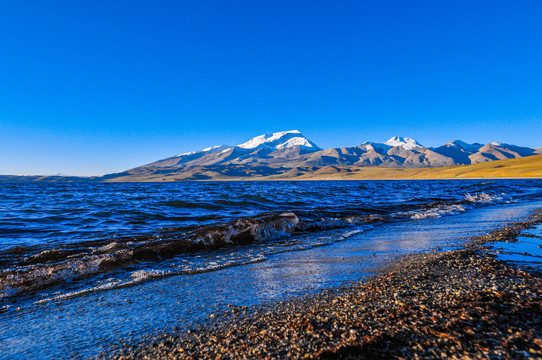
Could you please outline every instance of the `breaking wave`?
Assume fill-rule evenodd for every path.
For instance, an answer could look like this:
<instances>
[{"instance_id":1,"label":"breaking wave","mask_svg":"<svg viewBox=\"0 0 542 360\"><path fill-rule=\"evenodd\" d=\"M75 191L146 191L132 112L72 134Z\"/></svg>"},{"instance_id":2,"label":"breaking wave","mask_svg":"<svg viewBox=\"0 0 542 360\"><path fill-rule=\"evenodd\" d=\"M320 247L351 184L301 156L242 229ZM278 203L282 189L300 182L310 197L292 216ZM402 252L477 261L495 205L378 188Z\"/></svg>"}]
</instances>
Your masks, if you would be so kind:
<instances>
[{"instance_id":1,"label":"breaking wave","mask_svg":"<svg viewBox=\"0 0 542 360\"><path fill-rule=\"evenodd\" d=\"M213 226L207 226L187 231L183 229L164 229L157 234L134 239L133 241L121 242L117 240L92 249L80 249L78 254L74 249L67 250L47 249L23 259L21 266L14 270L5 270L0 273L0 298L16 295L21 292L32 291L61 282L115 270L122 267L145 261L160 261L180 254L201 250L265 240L288 235L294 231L299 220L294 213L281 213L241 219L224 224Z\"/></svg>"}]
</instances>

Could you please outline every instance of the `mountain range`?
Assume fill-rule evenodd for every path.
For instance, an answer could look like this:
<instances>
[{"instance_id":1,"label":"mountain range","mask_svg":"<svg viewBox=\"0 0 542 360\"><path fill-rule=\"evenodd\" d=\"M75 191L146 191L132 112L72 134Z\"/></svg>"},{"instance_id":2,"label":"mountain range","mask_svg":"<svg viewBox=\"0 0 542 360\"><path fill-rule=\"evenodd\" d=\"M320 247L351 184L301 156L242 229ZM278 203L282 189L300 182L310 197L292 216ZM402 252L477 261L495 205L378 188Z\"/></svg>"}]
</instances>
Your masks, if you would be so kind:
<instances>
[{"instance_id":1,"label":"mountain range","mask_svg":"<svg viewBox=\"0 0 542 360\"><path fill-rule=\"evenodd\" d=\"M414 168L437 167L473 164L542 154L542 148L535 149L496 142L486 144L474 143L470 144L459 140L455 140L438 147L426 147L412 138L395 136L383 143L365 142L358 146L323 149L296 130L292 130L257 136L242 144L234 146L220 145L178 155L160 160L122 172L104 176L105 181L159 181L264 178L294 178L309 174L324 175L350 171L354 168L373 166L392 168Z\"/></svg>"}]
</instances>

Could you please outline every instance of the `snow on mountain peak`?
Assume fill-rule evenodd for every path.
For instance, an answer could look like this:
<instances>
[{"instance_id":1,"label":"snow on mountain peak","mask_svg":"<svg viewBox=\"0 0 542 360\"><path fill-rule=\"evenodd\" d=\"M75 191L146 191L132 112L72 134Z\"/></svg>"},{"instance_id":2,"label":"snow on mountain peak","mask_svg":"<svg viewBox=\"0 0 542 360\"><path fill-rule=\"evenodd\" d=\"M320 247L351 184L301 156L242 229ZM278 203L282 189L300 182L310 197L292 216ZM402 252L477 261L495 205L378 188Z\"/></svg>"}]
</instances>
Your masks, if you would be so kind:
<instances>
[{"instance_id":1,"label":"snow on mountain peak","mask_svg":"<svg viewBox=\"0 0 542 360\"><path fill-rule=\"evenodd\" d=\"M197 153L212 153L221 151L226 150L231 148L232 147L227 145L221 144L223 145L218 145L205 148L199 151L195 151L184 153L177 155L178 156L184 156L193 155Z\"/></svg>"},{"instance_id":2,"label":"snow on mountain peak","mask_svg":"<svg viewBox=\"0 0 542 360\"><path fill-rule=\"evenodd\" d=\"M227 149L231 148L230 146L222 144L222 145L213 146L206 148L205 148L200 151L207 152L216 152Z\"/></svg>"},{"instance_id":3,"label":"snow on mountain peak","mask_svg":"<svg viewBox=\"0 0 542 360\"><path fill-rule=\"evenodd\" d=\"M388 151L392 146L382 143L378 143L366 141L361 144L362 147L369 151L374 150Z\"/></svg>"},{"instance_id":4,"label":"snow on mountain peak","mask_svg":"<svg viewBox=\"0 0 542 360\"><path fill-rule=\"evenodd\" d=\"M267 147L279 149L297 146L308 148L312 150L321 150L318 146L306 138L297 130L292 130L290 131L285 131L261 135L253 138L245 143L238 145L239 148L248 149L253 149L259 147Z\"/></svg>"},{"instance_id":5,"label":"snow on mountain peak","mask_svg":"<svg viewBox=\"0 0 542 360\"><path fill-rule=\"evenodd\" d=\"M446 145L463 149L464 150L470 152L476 152L484 145L476 143L471 144L460 140L454 140L445 144Z\"/></svg>"},{"instance_id":6,"label":"snow on mountain peak","mask_svg":"<svg viewBox=\"0 0 542 360\"><path fill-rule=\"evenodd\" d=\"M417 147L422 147L422 145L418 143L415 139L408 137L403 137L395 136L390 139L383 144L385 144L393 147L397 147L398 146L403 148L407 150L411 150Z\"/></svg>"}]
</instances>

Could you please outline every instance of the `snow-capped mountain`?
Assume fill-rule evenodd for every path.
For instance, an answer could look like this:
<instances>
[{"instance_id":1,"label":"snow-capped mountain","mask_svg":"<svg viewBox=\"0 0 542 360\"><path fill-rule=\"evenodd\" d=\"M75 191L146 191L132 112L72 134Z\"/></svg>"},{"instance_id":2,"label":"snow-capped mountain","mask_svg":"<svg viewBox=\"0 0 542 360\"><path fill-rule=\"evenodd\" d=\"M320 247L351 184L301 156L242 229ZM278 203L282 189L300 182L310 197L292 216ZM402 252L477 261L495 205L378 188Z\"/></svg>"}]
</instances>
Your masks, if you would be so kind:
<instances>
[{"instance_id":1,"label":"snow-capped mountain","mask_svg":"<svg viewBox=\"0 0 542 360\"><path fill-rule=\"evenodd\" d=\"M200 153L204 153L204 154L217 152L232 148L231 146L226 145L222 144L222 145L213 146L206 148L203 149L199 151L195 151L184 153L177 155L177 157L186 156L192 155Z\"/></svg>"},{"instance_id":2,"label":"snow-capped mountain","mask_svg":"<svg viewBox=\"0 0 542 360\"><path fill-rule=\"evenodd\" d=\"M285 131L268 134L260 135L251 139L244 143L235 146L221 145L213 146L197 151L188 152L177 155L178 157L204 153L206 154L218 152L226 152L224 151L235 147L243 149L254 149L263 148L279 150L280 149L295 147L301 147L306 150L315 151L322 150L316 144L305 137L297 130L291 130L289 131Z\"/></svg>"},{"instance_id":3,"label":"snow-capped mountain","mask_svg":"<svg viewBox=\"0 0 542 360\"><path fill-rule=\"evenodd\" d=\"M209 147L198 151L188 152L175 156L154 162L145 166L160 167L185 166L203 166L219 164L252 164L261 163L265 164L281 162L283 158L290 158L299 156L305 154L322 150L313 142L304 136L297 130L290 130L261 135L255 137L241 144L234 146L222 145Z\"/></svg>"},{"instance_id":4,"label":"snow-capped mountain","mask_svg":"<svg viewBox=\"0 0 542 360\"><path fill-rule=\"evenodd\" d=\"M470 144L460 140L454 140L452 141L447 143L442 146L446 146L458 148L462 149L468 152L474 152L478 151L482 146L483 148L483 144L478 143L474 143Z\"/></svg>"},{"instance_id":5,"label":"snow-capped mountain","mask_svg":"<svg viewBox=\"0 0 542 360\"><path fill-rule=\"evenodd\" d=\"M383 144L393 147L400 147L407 150L412 150L416 148L423 147L423 146L414 139L410 137L403 137L395 136L390 139Z\"/></svg>"},{"instance_id":6,"label":"snow-capped mountain","mask_svg":"<svg viewBox=\"0 0 542 360\"><path fill-rule=\"evenodd\" d=\"M305 137L297 130L292 130L288 131L285 131L262 135L255 137L244 143L236 146L245 149L252 149L265 147L269 148L273 148L277 150L287 148L298 146L309 150L316 151L321 150L317 145Z\"/></svg>"},{"instance_id":7,"label":"snow-capped mountain","mask_svg":"<svg viewBox=\"0 0 542 360\"><path fill-rule=\"evenodd\" d=\"M151 179L160 178L161 182L173 178L179 180L195 180L236 177L234 178L277 176L294 177L305 173L320 172L325 174L354 167L375 166L401 168L434 167L471 164L541 154L542 150L495 142L484 145L455 140L435 148L427 148L412 138L395 136L383 143L365 142L358 146L326 149L322 149L297 130L290 130L261 135L235 146L219 145L192 152L185 153L148 164L117 174L112 174L111 179L123 176Z\"/></svg>"}]
</instances>

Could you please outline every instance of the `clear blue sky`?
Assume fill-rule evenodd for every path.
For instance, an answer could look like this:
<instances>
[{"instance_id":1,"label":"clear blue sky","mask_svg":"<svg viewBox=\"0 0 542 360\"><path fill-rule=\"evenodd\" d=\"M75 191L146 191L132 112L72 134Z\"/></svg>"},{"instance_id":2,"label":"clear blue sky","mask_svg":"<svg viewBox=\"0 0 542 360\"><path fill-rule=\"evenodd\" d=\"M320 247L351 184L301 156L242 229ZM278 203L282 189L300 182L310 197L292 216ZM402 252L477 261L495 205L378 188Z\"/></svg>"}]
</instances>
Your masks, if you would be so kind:
<instances>
[{"instance_id":1,"label":"clear blue sky","mask_svg":"<svg viewBox=\"0 0 542 360\"><path fill-rule=\"evenodd\" d=\"M354 146L366 140L384 141L395 135L412 136L426 146L436 146L454 139L484 142L497 141L542 148L542 2L538 0L512 1L293 1L113 1L29 1L5 0L0 2L0 174L100 174L119 171L176 154L222 143L234 145L260 134L297 128L321 147Z\"/></svg>"}]
</instances>

